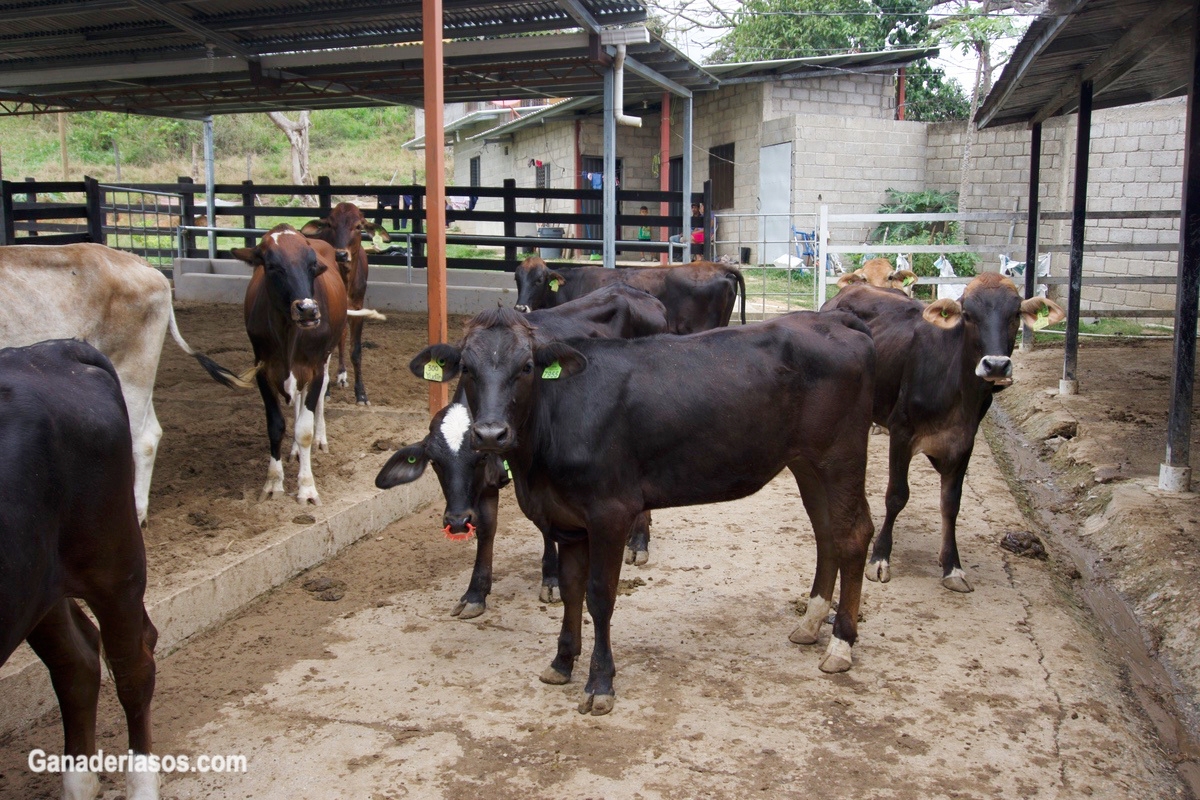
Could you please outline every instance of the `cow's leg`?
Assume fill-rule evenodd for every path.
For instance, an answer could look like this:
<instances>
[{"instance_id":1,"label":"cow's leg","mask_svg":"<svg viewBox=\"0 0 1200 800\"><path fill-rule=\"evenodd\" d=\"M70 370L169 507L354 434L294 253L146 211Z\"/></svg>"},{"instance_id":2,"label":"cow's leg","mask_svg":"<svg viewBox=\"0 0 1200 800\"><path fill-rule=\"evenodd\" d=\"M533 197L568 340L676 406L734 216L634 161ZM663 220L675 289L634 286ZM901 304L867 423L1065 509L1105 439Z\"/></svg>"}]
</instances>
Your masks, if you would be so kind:
<instances>
[{"instance_id":1,"label":"cow's leg","mask_svg":"<svg viewBox=\"0 0 1200 800\"><path fill-rule=\"evenodd\" d=\"M890 431L889 450L889 480L886 492L885 505L886 509L884 522L874 543L865 576L872 581L886 582L890 581L890 558L893 541L893 530L896 519L908 502L910 492L908 478L910 463L912 455L910 437L897 427Z\"/></svg>"},{"instance_id":2,"label":"cow's leg","mask_svg":"<svg viewBox=\"0 0 1200 800\"><path fill-rule=\"evenodd\" d=\"M611 647L611 618L615 605L623 556L623 544L637 514L614 509L602 514L588 514L589 570L587 585L587 607L593 622L595 641L584 698L578 708L580 712L601 715L611 712L615 702L613 680L616 670Z\"/></svg>"},{"instance_id":3,"label":"cow's leg","mask_svg":"<svg viewBox=\"0 0 1200 800\"><path fill-rule=\"evenodd\" d=\"M929 459L941 476L941 496L940 501L942 521L942 545L939 560L943 570L942 586L952 591L966 593L973 591L962 568L956 542L956 521L960 509L962 490L970 455L970 451L956 459Z\"/></svg>"},{"instance_id":4,"label":"cow's leg","mask_svg":"<svg viewBox=\"0 0 1200 800\"><path fill-rule=\"evenodd\" d=\"M560 588L563 605L563 619L556 656L552 663L540 676L541 682L557 685L565 684L570 681L575 660L581 652L582 613L589 562L587 537L577 532L568 533L569 541L560 536L556 537L558 543Z\"/></svg>"},{"instance_id":5,"label":"cow's leg","mask_svg":"<svg viewBox=\"0 0 1200 800\"><path fill-rule=\"evenodd\" d=\"M95 729L100 678L99 632L71 599L64 598L49 611L27 637L28 643L48 668L60 706L65 742L64 753L71 756L92 755L95 751ZM63 779L63 800L92 800L99 794L100 784L95 772L64 772Z\"/></svg>"},{"instance_id":6,"label":"cow's leg","mask_svg":"<svg viewBox=\"0 0 1200 800\"><path fill-rule=\"evenodd\" d=\"M136 753L146 754L151 752L151 720L150 707L155 685L156 666L153 653L157 640L157 632L145 611L142 600L144 577L141 586L134 587L124 584L120 595L89 604L98 619L107 663L112 674L119 700L125 712L129 736L129 749ZM126 800L158 800L158 773L149 771L141 772L131 770L126 773Z\"/></svg>"},{"instance_id":7,"label":"cow's leg","mask_svg":"<svg viewBox=\"0 0 1200 800\"><path fill-rule=\"evenodd\" d=\"M260 372L255 378L263 400L266 414L270 451L270 459L267 479L260 494L260 501L284 495L284 474L281 459L281 445L285 429L285 422L278 400L264 375Z\"/></svg>"},{"instance_id":8,"label":"cow's leg","mask_svg":"<svg viewBox=\"0 0 1200 800\"><path fill-rule=\"evenodd\" d=\"M370 405L362 378L361 360L362 346L362 333L364 322L362 317L353 317L348 321L349 334L351 342L351 359L355 375L354 381L356 402L361 405Z\"/></svg>"},{"instance_id":9,"label":"cow's leg","mask_svg":"<svg viewBox=\"0 0 1200 800\"><path fill-rule=\"evenodd\" d=\"M325 452L329 451L325 417L325 399L328 395L329 379L329 366L331 356L325 360L323 372L323 380L327 390L319 393L315 416L315 424L314 443L318 450Z\"/></svg>"},{"instance_id":10,"label":"cow's leg","mask_svg":"<svg viewBox=\"0 0 1200 800\"><path fill-rule=\"evenodd\" d=\"M294 430L296 446L298 450L300 464L299 475L299 488L296 500L303 505L311 502L315 505L321 505L312 471L312 446L315 435L315 422L316 410L324 390L324 372L318 372L312 385L304 389L298 389L293 395L296 413Z\"/></svg>"},{"instance_id":11,"label":"cow's leg","mask_svg":"<svg viewBox=\"0 0 1200 800\"><path fill-rule=\"evenodd\" d=\"M638 515L630 529L624 554L624 563L639 566L645 565L648 561L649 529L651 522L651 512L646 511Z\"/></svg>"},{"instance_id":12,"label":"cow's leg","mask_svg":"<svg viewBox=\"0 0 1200 800\"><path fill-rule=\"evenodd\" d=\"M539 593L539 600L544 603L553 604L561 601L561 596L559 576L559 551L555 542L547 533L543 531L542 581Z\"/></svg>"},{"instance_id":13,"label":"cow's leg","mask_svg":"<svg viewBox=\"0 0 1200 800\"><path fill-rule=\"evenodd\" d=\"M159 442L162 434L162 429L157 419L150 394L137 387L125 392L126 405L129 416L133 447L134 465L134 493L136 509L139 522L143 527L146 523L148 512L148 502L152 476Z\"/></svg>"},{"instance_id":14,"label":"cow's leg","mask_svg":"<svg viewBox=\"0 0 1200 800\"><path fill-rule=\"evenodd\" d=\"M338 369L336 377L336 383L339 388L346 388L348 385L348 375L345 363L345 355L348 331L343 327L342 335L339 339L338 348Z\"/></svg>"},{"instance_id":15,"label":"cow's leg","mask_svg":"<svg viewBox=\"0 0 1200 800\"><path fill-rule=\"evenodd\" d=\"M476 541L477 549L475 562L468 588L450 614L461 619L468 619L480 616L486 609L486 599L491 590L492 582L493 548L498 516L498 500L499 490L495 488L487 488L477 499L475 505L477 526L476 531Z\"/></svg>"}]
</instances>

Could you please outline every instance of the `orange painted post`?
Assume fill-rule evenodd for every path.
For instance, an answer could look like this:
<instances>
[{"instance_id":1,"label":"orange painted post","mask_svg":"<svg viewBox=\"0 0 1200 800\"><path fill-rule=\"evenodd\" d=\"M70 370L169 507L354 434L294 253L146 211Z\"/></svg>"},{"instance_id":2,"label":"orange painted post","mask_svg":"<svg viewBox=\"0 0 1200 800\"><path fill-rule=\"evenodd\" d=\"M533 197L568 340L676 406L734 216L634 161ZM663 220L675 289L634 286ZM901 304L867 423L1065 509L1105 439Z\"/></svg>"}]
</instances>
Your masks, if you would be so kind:
<instances>
[{"instance_id":1,"label":"orange painted post","mask_svg":"<svg viewBox=\"0 0 1200 800\"><path fill-rule=\"evenodd\" d=\"M662 99L662 110L660 120L660 150L659 179L661 191L668 191L670 187L669 179L670 149L670 92L663 92ZM660 202L660 215L665 217L670 215L669 202ZM669 229L662 226L660 230L661 241L667 242L669 233ZM665 253L660 256L660 265L668 265L669 254Z\"/></svg>"},{"instance_id":2,"label":"orange painted post","mask_svg":"<svg viewBox=\"0 0 1200 800\"><path fill-rule=\"evenodd\" d=\"M448 335L446 275L446 232L444 150L443 20L442 0L423 0L423 75L424 79L426 198L428 338L430 344L446 342ZM432 415L448 404L448 387L447 383L429 382L429 406Z\"/></svg>"}]
</instances>

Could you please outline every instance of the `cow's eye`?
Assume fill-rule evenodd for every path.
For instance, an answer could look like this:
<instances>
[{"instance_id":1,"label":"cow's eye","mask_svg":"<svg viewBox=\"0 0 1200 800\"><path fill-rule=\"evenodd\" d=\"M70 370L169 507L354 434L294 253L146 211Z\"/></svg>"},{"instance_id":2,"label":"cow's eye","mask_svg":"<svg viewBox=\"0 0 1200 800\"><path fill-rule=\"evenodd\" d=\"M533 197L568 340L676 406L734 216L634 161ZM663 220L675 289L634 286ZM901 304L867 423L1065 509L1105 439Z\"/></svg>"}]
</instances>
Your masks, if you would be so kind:
<instances>
[{"instance_id":1,"label":"cow's eye","mask_svg":"<svg viewBox=\"0 0 1200 800\"><path fill-rule=\"evenodd\" d=\"M463 376L469 374L471 370L469 368L465 363L460 364L460 372Z\"/></svg>"},{"instance_id":2,"label":"cow's eye","mask_svg":"<svg viewBox=\"0 0 1200 800\"><path fill-rule=\"evenodd\" d=\"M529 374L533 371L534 367L533 361L528 361L524 366L522 370L524 374Z\"/></svg>"}]
</instances>

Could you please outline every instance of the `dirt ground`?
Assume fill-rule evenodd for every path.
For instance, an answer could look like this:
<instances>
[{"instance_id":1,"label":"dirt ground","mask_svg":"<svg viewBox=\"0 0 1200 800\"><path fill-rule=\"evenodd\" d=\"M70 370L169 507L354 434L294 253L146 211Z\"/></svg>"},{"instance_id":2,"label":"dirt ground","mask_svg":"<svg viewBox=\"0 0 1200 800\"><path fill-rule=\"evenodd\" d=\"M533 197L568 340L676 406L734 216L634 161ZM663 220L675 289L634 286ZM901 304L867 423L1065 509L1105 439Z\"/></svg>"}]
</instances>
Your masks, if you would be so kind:
<instances>
[{"instance_id":1,"label":"dirt ground","mask_svg":"<svg viewBox=\"0 0 1200 800\"><path fill-rule=\"evenodd\" d=\"M853 670L827 677L816 666L830 633L814 648L789 644L816 560L808 521L786 474L744 501L656 513L649 565L625 568L613 629L617 701L614 713L601 719L577 714L588 649L568 687L543 686L536 678L552 657L562 608L538 602L540 539L507 492L503 499L493 592L484 616L464 622L447 613L466 587L474 546L447 541L439 534L441 506L426 508L258 600L235 618L160 661L155 706L156 751L166 754L244 754L250 763L246 774L179 774L163 780L165 798L743 798L753 796L824 798L1155 798L1195 796L1177 774L1178 742L1166 741L1131 689L1129 672L1081 586L1093 580L1118 584L1162 633L1145 637L1187 687L1196 615L1185 616L1197 528L1159 523L1197 512L1194 500L1155 497L1144 488L1161 459L1161 409L1166 409L1160 344L1083 350L1079 398L1050 398L1062 350L1049 347L1019 357L1016 385L1001 396L1000 419L1031 440L1071 493L1046 497L1021 491L1021 480L1042 481L1006 451L1023 449L1000 424L989 429L1000 458L981 434L964 493L958 541L974 594L950 593L939 586L936 474L914 462L912 498L898 525L891 583L867 585ZM165 430L151 503L151 564L183 563L256 524L265 447L259 401L194 379L196 365L167 345L156 399ZM316 458L317 488L333 493L339 477L362 479L387 457L374 443L408 441L423 435L424 386L405 367L424 335L423 318L398 319L370 328L367 377L375 411L360 412L336 396L330 412L332 455ZM0 798L56 798L59 779L30 773L24 763L30 748L60 749L57 714L0 742ZM231 367L249 363L235 309L194 305L179 311L184 335ZM1077 525L1098 555L1083 576L1073 565L1061 520L1039 528L1038 500ZM177 434L167 410L194 395L230 411L207 426ZM882 519L887 436L872 437L868 484L876 526ZM119 706L106 684L100 715L100 747L121 753L125 744ZM1045 561L1019 557L997 546L1005 532L1043 532L1052 557ZM314 576L346 584L342 599L323 603L302 585ZM1131 536L1129 524L1121 493L1152 496ZM198 531L187 515L203 510L223 525ZM212 496L183 491L193 467ZM121 781L105 778L106 800L120 797ZM276 513L301 513L296 505L280 505Z\"/></svg>"}]
</instances>

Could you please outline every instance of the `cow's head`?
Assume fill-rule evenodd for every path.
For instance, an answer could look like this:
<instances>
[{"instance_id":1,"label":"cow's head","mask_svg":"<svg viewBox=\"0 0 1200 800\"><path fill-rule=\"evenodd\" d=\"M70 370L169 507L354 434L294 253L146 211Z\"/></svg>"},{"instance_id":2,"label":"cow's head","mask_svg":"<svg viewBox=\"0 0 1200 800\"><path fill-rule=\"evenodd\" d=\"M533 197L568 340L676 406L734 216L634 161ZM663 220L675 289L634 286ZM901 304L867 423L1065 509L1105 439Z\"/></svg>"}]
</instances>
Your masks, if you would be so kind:
<instances>
[{"instance_id":1,"label":"cow's head","mask_svg":"<svg viewBox=\"0 0 1200 800\"><path fill-rule=\"evenodd\" d=\"M432 465L441 487L446 503L443 516L444 530L447 536L471 535L474 531L478 514L474 506L482 490L487 486L500 487L509 481L502 457L478 452L470 447L469 441L472 418L465 402L454 402L436 414L431 421L429 434L420 442L400 449L387 462L376 477L376 486L383 489L412 482L422 475L427 465Z\"/></svg>"},{"instance_id":2,"label":"cow's head","mask_svg":"<svg viewBox=\"0 0 1200 800\"><path fill-rule=\"evenodd\" d=\"M354 203L342 202L335 206L328 217L310 221L303 226L301 231L304 235L322 239L334 247L338 264L350 262L352 253L356 247L361 247L363 234L373 238L378 235L383 241L390 241L390 237L384 228L366 220L361 211Z\"/></svg>"},{"instance_id":3,"label":"cow's head","mask_svg":"<svg viewBox=\"0 0 1200 800\"><path fill-rule=\"evenodd\" d=\"M881 288L889 288L899 290L912 297L913 287L918 282L918 276L910 270L895 270L886 258L873 258L864 262L859 269L841 276L838 281L839 290L855 284L865 284Z\"/></svg>"},{"instance_id":4,"label":"cow's head","mask_svg":"<svg viewBox=\"0 0 1200 800\"><path fill-rule=\"evenodd\" d=\"M964 290L961 304L951 299L942 299L930 304L924 311L924 319L937 327L950 330L963 326L970 353L976 351L980 357L974 368L975 375L997 388L1012 384L1012 367L1011 356L1022 321L1032 326L1042 320L1044 324L1054 324L1065 317L1064 310L1044 297L1035 297L1022 301L1017 289L1010 279L997 273L983 273L976 277Z\"/></svg>"},{"instance_id":5,"label":"cow's head","mask_svg":"<svg viewBox=\"0 0 1200 800\"><path fill-rule=\"evenodd\" d=\"M444 382L462 374L461 387L472 414L470 447L487 453L508 453L517 447L517 432L530 413L539 381L565 379L587 368L587 359L575 349L561 342L542 342L535 337L533 328L521 314L504 308L482 312L467 324L463 340L456 346L444 344L431 345L413 359L409 368L419 377Z\"/></svg>"},{"instance_id":6,"label":"cow's head","mask_svg":"<svg viewBox=\"0 0 1200 800\"><path fill-rule=\"evenodd\" d=\"M301 328L316 327L321 321L321 310L314 296L314 280L330 266L318 256L306 238L289 225L279 224L265 235L255 248L235 248L231 252L234 257L264 271L268 295L271 303Z\"/></svg>"},{"instance_id":7,"label":"cow's head","mask_svg":"<svg viewBox=\"0 0 1200 800\"><path fill-rule=\"evenodd\" d=\"M515 272L518 294L515 308L518 312L525 313L547 307L551 304L551 296L565 285L566 279L559 273L550 269L540 256L530 256L519 265Z\"/></svg>"}]
</instances>

